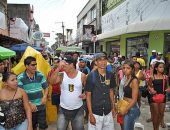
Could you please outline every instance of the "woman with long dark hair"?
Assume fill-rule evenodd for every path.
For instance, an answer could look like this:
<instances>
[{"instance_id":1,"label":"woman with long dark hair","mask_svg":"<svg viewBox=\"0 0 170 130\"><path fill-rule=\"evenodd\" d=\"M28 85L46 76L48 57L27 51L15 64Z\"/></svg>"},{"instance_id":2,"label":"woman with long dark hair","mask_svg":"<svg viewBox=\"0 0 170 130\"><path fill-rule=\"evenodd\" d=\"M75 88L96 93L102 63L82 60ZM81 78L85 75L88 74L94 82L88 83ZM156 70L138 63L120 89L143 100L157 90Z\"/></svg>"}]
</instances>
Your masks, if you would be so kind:
<instances>
[{"instance_id":1,"label":"woman with long dark hair","mask_svg":"<svg viewBox=\"0 0 170 130\"><path fill-rule=\"evenodd\" d=\"M33 130L32 127L32 116L31 109L29 105L28 97L26 93L23 89L19 88L18 85L17 78L15 74L10 72L6 72L7 73L3 74L3 78L2 81L4 82L4 86L0 91L0 105L1 109L5 116L4 124L2 125L1 123L0 128L0 130L6 130L4 129L11 130Z\"/></svg>"},{"instance_id":2,"label":"woman with long dark hair","mask_svg":"<svg viewBox=\"0 0 170 130\"><path fill-rule=\"evenodd\" d=\"M135 75L134 66L134 62L129 60L125 60L124 64L123 65L123 70L125 77L126 75L126 80L124 86L124 95L123 99L127 101L129 104L127 108L126 106L126 110L122 113L119 114L122 114L124 117L123 126L123 130L134 130L134 125L137 118L138 120L138 118L140 114L140 112L139 107L137 102L139 91L139 84L138 80Z\"/></svg>"},{"instance_id":3,"label":"woman with long dark hair","mask_svg":"<svg viewBox=\"0 0 170 130\"><path fill-rule=\"evenodd\" d=\"M152 111L151 110L152 118L153 126L154 130L159 130L159 126L161 122L163 119L165 109L165 105L166 101L165 92L168 86L167 87L168 78L165 74L164 76L164 63L160 62L157 62L154 67L153 74L153 76L151 76L148 83L149 91L152 95L151 103L151 107ZM160 94L164 95L164 100L161 102L157 102L159 101L154 100L154 98L153 98L156 94Z\"/></svg>"}]
</instances>

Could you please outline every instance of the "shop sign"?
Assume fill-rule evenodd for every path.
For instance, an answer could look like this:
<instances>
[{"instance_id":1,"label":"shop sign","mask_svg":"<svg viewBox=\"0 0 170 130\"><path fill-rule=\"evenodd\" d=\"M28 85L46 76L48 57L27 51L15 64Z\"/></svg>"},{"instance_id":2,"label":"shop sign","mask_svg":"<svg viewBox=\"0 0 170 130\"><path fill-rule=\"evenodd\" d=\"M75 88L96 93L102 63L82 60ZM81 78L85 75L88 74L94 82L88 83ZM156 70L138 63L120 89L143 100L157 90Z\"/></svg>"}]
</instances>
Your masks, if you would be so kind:
<instances>
[{"instance_id":1,"label":"shop sign","mask_svg":"<svg viewBox=\"0 0 170 130\"><path fill-rule=\"evenodd\" d=\"M43 36L46 37L50 37L50 33L43 33Z\"/></svg>"},{"instance_id":2,"label":"shop sign","mask_svg":"<svg viewBox=\"0 0 170 130\"><path fill-rule=\"evenodd\" d=\"M169 30L170 28L170 14L169 16L170 8L170 0L127 0L123 2L120 5L113 9L102 17L102 33L107 33L112 31L119 32L123 32L120 34L127 33L136 32L140 31L161 30Z\"/></svg>"},{"instance_id":3,"label":"shop sign","mask_svg":"<svg viewBox=\"0 0 170 130\"><path fill-rule=\"evenodd\" d=\"M35 32L34 31L32 38L35 40L41 40L43 37L43 33L39 31Z\"/></svg>"}]
</instances>

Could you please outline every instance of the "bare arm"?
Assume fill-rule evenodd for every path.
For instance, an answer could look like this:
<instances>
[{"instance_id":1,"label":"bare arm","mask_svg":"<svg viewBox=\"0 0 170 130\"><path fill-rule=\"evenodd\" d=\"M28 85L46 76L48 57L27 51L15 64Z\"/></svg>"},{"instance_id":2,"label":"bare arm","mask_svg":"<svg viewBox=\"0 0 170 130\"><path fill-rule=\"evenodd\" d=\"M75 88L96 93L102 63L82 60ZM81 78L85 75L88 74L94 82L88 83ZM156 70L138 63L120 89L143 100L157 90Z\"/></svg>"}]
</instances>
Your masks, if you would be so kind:
<instances>
[{"instance_id":1,"label":"bare arm","mask_svg":"<svg viewBox=\"0 0 170 130\"><path fill-rule=\"evenodd\" d=\"M89 115L94 113L92 111L91 97L91 92L86 92L86 98L87 106L89 114Z\"/></svg>"},{"instance_id":2,"label":"bare arm","mask_svg":"<svg viewBox=\"0 0 170 130\"><path fill-rule=\"evenodd\" d=\"M89 118L90 122L92 125L96 125L96 120L93 114L92 109L91 96L91 92L86 92L86 96L88 96L86 98L87 106L89 114Z\"/></svg>"},{"instance_id":3,"label":"bare arm","mask_svg":"<svg viewBox=\"0 0 170 130\"><path fill-rule=\"evenodd\" d=\"M142 71L141 70L138 78L138 80L140 80L144 81L146 78Z\"/></svg>"},{"instance_id":4,"label":"bare arm","mask_svg":"<svg viewBox=\"0 0 170 130\"><path fill-rule=\"evenodd\" d=\"M47 87L44 91L44 95L41 101L42 104L45 105L47 101L48 93L48 89Z\"/></svg>"},{"instance_id":5,"label":"bare arm","mask_svg":"<svg viewBox=\"0 0 170 130\"><path fill-rule=\"evenodd\" d=\"M86 78L87 78L85 74L82 73L81 79L83 87L85 86L86 82ZM86 95L84 91L79 97L83 99L83 100L86 99Z\"/></svg>"},{"instance_id":6,"label":"bare arm","mask_svg":"<svg viewBox=\"0 0 170 130\"><path fill-rule=\"evenodd\" d=\"M28 97L26 93L23 89L20 89L22 94L24 106L24 110L25 109L28 122L28 130L32 130L33 129L32 126L32 114L31 109L29 103Z\"/></svg>"},{"instance_id":7,"label":"bare arm","mask_svg":"<svg viewBox=\"0 0 170 130\"><path fill-rule=\"evenodd\" d=\"M110 89L110 98L112 106L112 115L114 118L116 113L115 110L115 103L114 90L112 89Z\"/></svg>"},{"instance_id":8,"label":"bare arm","mask_svg":"<svg viewBox=\"0 0 170 130\"><path fill-rule=\"evenodd\" d=\"M112 106L112 108L116 107L114 105L115 101L114 94L114 90L112 89L110 89L110 98Z\"/></svg>"},{"instance_id":9,"label":"bare arm","mask_svg":"<svg viewBox=\"0 0 170 130\"><path fill-rule=\"evenodd\" d=\"M87 77L86 76L83 72L81 78L83 86L84 87L85 86Z\"/></svg>"},{"instance_id":10,"label":"bare arm","mask_svg":"<svg viewBox=\"0 0 170 130\"><path fill-rule=\"evenodd\" d=\"M132 93L132 100L130 100L129 105L128 105L126 113L134 106L137 102L139 91L139 87L138 80L137 79L133 79L131 83Z\"/></svg>"},{"instance_id":11,"label":"bare arm","mask_svg":"<svg viewBox=\"0 0 170 130\"><path fill-rule=\"evenodd\" d=\"M59 69L56 69L51 75L48 79L48 82L51 84L55 84L60 83L62 78L61 77L60 72L59 74Z\"/></svg>"}]
</instances>

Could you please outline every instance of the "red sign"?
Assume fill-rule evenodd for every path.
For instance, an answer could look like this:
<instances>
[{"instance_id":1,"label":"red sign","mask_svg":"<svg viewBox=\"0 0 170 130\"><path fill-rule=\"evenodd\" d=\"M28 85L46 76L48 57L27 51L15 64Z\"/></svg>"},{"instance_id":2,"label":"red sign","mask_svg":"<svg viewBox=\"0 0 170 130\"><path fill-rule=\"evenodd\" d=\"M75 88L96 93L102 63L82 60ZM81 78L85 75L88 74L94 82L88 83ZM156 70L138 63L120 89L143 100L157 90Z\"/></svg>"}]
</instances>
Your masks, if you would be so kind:
<instances>
[{"instance_id":1,"label":"red sign","mask_svg":"<svg viewBox=\"0 0 170 130\"><path fill-rule=\"evenodd\" d=\"M43 33L44 37L50 37L50 33Z\"/></svg>"}]
</instances>

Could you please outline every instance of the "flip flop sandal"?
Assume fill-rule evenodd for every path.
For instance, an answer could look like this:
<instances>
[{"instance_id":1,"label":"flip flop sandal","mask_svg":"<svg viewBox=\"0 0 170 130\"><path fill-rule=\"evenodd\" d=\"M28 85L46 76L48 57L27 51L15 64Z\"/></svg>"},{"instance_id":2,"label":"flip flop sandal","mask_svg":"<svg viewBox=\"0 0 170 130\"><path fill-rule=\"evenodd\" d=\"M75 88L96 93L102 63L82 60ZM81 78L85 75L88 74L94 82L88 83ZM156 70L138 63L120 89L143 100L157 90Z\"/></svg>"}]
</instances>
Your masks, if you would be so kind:
<instances>
[{"instance_id":1,"label":"flip flop sandal","mask_svg":"<svg viewBox=\"0 0 170 130\"><path fill-rule=\"evenodd\" d=\"M165 123L161 123L160 125L162 128L166 128L166 124Z\"/></svg>"},{"instance_id":2,"label":"flip flop sandal","mask_svg":"<svg viewBox=\"0 0 170 130\"><path fill-rule=\"evenodd\" d=\"M147 123L152 122L152 119L150 118L146 120Z\"/></svg>"}]
</instances>

